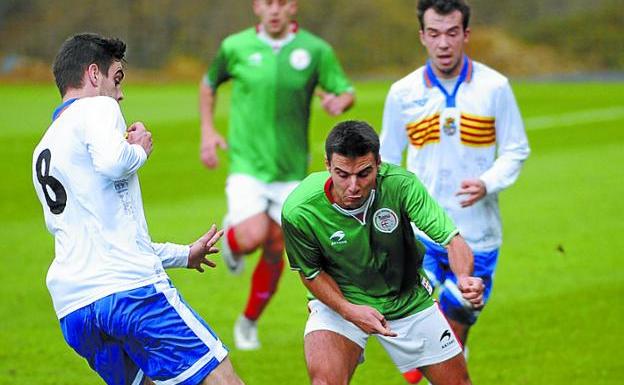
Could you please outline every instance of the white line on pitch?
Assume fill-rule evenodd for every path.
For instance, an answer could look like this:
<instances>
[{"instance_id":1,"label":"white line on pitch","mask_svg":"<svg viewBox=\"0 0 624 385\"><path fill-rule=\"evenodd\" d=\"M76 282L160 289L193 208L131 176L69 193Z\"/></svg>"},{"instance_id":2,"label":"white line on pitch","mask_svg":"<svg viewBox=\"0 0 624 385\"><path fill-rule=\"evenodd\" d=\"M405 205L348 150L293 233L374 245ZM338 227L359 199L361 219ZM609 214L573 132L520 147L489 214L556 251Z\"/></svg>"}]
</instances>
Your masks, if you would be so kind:
<instances>
[{"instance_id":1,"label":"white line on pitch","mask_svg":"<svg viewBox=\"0 0 624 385\"><path fill-rule=\"evenodd\" d=\"M536 130L570 126L582 124L603 122L616 120L624 117L624 107L612 107L610 108L584 110L559 114L539 116L524 119L527 130Z\"/></svg>"}]
</instances>

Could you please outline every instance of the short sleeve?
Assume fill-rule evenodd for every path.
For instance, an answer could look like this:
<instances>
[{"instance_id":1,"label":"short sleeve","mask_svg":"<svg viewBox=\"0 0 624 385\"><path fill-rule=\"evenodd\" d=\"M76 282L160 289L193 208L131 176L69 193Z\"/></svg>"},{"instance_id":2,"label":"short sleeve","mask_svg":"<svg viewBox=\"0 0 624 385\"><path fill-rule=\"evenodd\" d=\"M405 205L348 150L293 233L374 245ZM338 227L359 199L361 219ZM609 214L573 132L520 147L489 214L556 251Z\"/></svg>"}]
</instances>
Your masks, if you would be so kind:
<instances>
[{"instance_id":1,"label":"short sleeve","mask_svg":"<svg viewBox=\"0 0 624 385\"><path fill-rule=\"evenodd\" d=\"M219 85L232 77L228 70L228 60L226 50L225 43L222 43L216 55L208 69L204 77L204 83L211 87L215 92Z\"/></svg>"},{"instance_id":2,"label":"short sleeve","mask_svg":"<svg viewBox=\"0 0 624 385\"><path fill-rule=\"evenodd\" d=\"M347 92L353 92L354 90L352 85L343 70L332 48L328 45L322 49L319 67L319 81L320 85L324 90L337 95Z\"/></svg>"},{"instance_id":3,"label":"short sleeve","mask_svg":"<svg viewBox=\"0 0 624 385\"><path fill-rule=\"evenodd\" d=\"M312 279L321 272L321 267L322 255L317 243L310 234L310 232L304 231L296 226L283 216L282 218L282 229L284 236L286 252L291 269L297 271L301 272L306 279Z\"/></svg>"}]
</instances>

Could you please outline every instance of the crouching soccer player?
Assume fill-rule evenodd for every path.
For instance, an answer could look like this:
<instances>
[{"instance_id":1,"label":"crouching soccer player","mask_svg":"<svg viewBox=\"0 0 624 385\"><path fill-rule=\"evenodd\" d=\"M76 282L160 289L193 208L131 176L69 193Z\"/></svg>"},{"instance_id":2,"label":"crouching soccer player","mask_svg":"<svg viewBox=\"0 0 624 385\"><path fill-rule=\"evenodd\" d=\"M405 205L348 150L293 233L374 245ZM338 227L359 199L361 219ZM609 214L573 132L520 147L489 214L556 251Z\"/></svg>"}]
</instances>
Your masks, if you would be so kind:
<instances>
[{"instance_id":1,"label":"crouching soccer player","mask_svg":"<svg viewBox=\"0 0 624 385\"><path fill-rule=\"evenodd\" d=\"M309 303L310 315L305 329L304 346L307 366L312 384L347 384L360 361L369 336L375 335L400 371L404 373L418 366L434 385L470 384L461 344L431 296L431 288L422 268L424 246L416 239L411 226L412 221L435 241L447 248L452 271L458 276L458 287L464 299L478 309L482 304L484 286L480 278L472 277L473 257L469 248L450 219L430 196L415 175L397 166L380 162L378 136L366 122L349 121L338 124L326 139L326 172L314 173L307 177L286 200L282 214L282 222L288 258L292 269L299 271L302 281L313 296Z\"/></svg>"}]
</instances>

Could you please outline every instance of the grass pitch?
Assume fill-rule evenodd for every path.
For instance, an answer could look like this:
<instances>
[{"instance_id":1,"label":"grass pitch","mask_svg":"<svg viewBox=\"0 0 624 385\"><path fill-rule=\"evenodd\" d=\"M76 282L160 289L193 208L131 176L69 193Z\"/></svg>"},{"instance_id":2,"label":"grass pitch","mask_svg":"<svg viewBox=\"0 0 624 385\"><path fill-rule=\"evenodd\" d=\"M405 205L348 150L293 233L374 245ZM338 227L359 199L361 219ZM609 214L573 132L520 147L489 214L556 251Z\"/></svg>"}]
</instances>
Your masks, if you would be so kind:
<instances>
[{"instance_id":1,"label":"grass pitch","mask_svg":"<svg viewBox=\"0 0 624 385\"><path fill-rule=\"evenodd\" d=\"M517 183L500 196L505 235L493 296L469 338L469 367L474 384L620 384L624 366L618 352L624 341L624 302L624 272L620 269L624 247L624 202L624 84L576 84L520 83L513 86L527 125L532 153ZM53 254L53 240L46 230L30 176L32 150L50 121L51 113L60 100L53 86L1 86L0 133L2 180L0 187L0 253L3 263L0 272L0 384L98 384L102 382L64 342L45 285L45 275ZM224 186L228 156L222 152L222 166L216 171L205 170L198 159L199 132L196 85L140 86L128 83L125 90L126 100L121 103L128 123L141 119L154 134L155 151L140 172L146 213L153 240L190 243L213 223L219 224L225 211ZM259 323L263 349L257 352L231 351L231 359L246 384L308 384L302 353L302 333L307 315L304 292L296 274L285 271L278 293ZM173 280L187 300L208 321L227 344L233 346L231 328L247 297L251 272L256 257L251 257L243 277L230 277L222 265L202 275L190 270L170 271ZM371 339L364 364L357 368L353 385L405 383L379 345ZM383 103L389 82L357 83L357 106L342 118L364 119L380 129ZM311 170L321 169L324 135L339 119L327 118L315 101L311 133ZM227 125L228 89L220 93L217 123L223 132Z\"/></svg>"}]
</instances>

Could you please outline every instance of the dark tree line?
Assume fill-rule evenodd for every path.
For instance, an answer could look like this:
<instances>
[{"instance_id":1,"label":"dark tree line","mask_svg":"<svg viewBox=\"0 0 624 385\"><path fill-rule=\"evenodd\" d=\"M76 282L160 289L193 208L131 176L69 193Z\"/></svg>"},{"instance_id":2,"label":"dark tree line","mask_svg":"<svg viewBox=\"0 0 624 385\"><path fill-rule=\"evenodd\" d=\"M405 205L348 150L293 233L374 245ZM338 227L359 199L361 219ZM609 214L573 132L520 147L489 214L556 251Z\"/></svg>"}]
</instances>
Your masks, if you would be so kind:
<instances>
[{"instance_id":1,"label":"dark tree line","mask_svg":"<svg viewBox=\"0 0 624 385\"><path fill-rule=\"evenodd\" d=\"M0 0L0 55L17 54L50 62L63 39L77 32L90 31L121 37L129 43L128 60L138 67L158 69L177 56L191 57L203 62L210 59L224 36L253 24L255 19L251 9L251 0L56 0ZM619 0L484 0L472 0L474 32L478 32L480 27L487 24L490 41L498 34L520 41L518 47L540 46L567 57L590 69L624 70L624 8ZM415 0L299 0L299 20L302 26L320 35L332 43L348 70L363 73L404 70L422 59L423 53L418 40L418 23L415 11ZM487 49L480 46L478 40L474 47L481 56L488 56ZM522 51L517 57L527 56Z\"/></svg>"}]
</instances>

